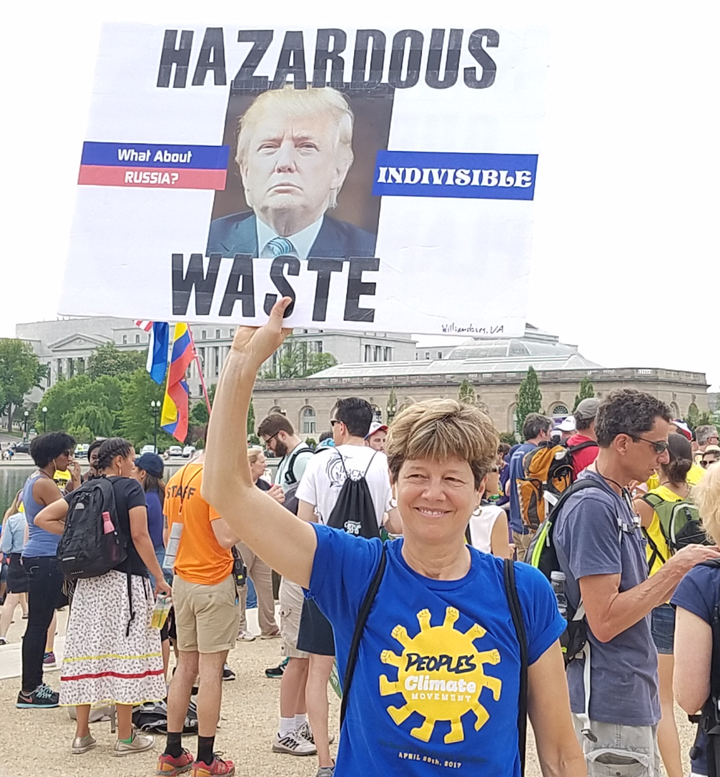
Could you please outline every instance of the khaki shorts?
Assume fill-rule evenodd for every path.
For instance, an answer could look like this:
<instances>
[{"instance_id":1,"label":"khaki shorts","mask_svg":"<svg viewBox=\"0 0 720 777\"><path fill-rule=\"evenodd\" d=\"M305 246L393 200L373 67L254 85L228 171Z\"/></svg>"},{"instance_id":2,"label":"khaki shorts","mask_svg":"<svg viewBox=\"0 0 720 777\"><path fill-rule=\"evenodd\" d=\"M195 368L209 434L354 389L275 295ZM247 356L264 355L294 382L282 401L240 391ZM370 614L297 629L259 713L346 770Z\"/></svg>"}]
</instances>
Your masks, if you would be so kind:
<instances>
[{"instance_id":1,"label":"khaki shorts","mask_svg":"<svg viewBox=\"0 0 720 777\"><path fill-rule=\"evenodd\" d=\"M216 586L190 583L175 575L172 594L174 607L178 649L185 652L216 653L232 649L235 645L238 630L239 616L236 587L232 574Z\"/></svg>"},{"instance_id":2,"label":"khaki shorts","mask_svg":"<svg viewBox=\"0 0 720 777\"><path fill-rule=\"evenodd\" d=\"M297 642L304 596L302 589L299 585L283 578L281 582L279 593L280 613L280 629L283 646L283 655L292 658L308 658L309 654L297 649Z\"/></svg>"}]
</instances>

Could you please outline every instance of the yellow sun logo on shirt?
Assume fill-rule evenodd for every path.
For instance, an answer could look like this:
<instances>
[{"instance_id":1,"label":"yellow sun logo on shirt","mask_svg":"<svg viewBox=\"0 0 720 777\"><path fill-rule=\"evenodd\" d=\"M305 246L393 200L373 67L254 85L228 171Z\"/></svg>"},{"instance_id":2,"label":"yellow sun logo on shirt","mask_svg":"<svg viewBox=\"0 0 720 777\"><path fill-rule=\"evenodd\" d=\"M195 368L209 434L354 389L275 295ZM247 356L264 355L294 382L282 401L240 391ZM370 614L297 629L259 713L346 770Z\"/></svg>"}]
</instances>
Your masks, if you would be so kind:
<instances>
[{"instance_id":1,"label":"yellow sun logo on shirt","mask_svg":"<svg viewBox=\"0 0 720 777\"><path fill-rule=\"evenodd\" d=\"M414 711L423 716L424 722L410 731L412 737L428 743L437 721L449 721L452 730L443 737L446 744L462 742L465 737L461 718L471 710L475 717L474 729L479 731L490 718L490 714L480 702L480 695L484 687L490 689L494 700L499 702L502 685L501 680L485 674L484 664L497 665L501 659L498 650L477 651L473 641L486 635L487 631L476 623L465 633L453 628L460 611L448 606L442 626L430 626L431 613L426 608L417 614L420 630L412 639L405 628L399 624L391 631L392 637L404 648L400 656L387 649L381 652L381 661L398 669L397 681L390 681L386 675L380 675L380 694L384 696L401 693L406 701L403 707L387 706L387 712L396 724L401 725Z\"/></svg>"}]
</instances>

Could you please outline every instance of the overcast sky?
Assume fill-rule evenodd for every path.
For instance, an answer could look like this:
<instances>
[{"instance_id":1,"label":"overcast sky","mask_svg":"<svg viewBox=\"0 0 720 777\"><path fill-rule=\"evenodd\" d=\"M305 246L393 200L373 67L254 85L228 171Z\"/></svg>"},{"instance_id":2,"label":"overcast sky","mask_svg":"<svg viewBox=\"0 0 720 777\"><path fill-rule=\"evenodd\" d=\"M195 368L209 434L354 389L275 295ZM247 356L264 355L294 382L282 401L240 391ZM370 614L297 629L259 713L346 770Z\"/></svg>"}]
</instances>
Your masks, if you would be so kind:
<instances>
[{"instance_id":1,"label":"overcast sky","mask_svg":"<svg viewBox=\"0 0 720 777\"><path fill-rule=\"evenodd\" d=\"M41 3L15 3L4 11L4 41L0 50L4 116L0 129L3 191L0 227L5 254L0 336L13 336L16 322L55 318L69 235L81 149L87 119L100 22L106 21L233 23L237 25L313 23L319 25L493 27L517 20L549 23L553 36L546 120L539 165L528 321L577 345L585 356L607 367L661 367L705 372L716 389L720 381L720 351L716 332L720 286L717 235L720 218L718 188L720 177L717 44L711 3L660 4L646 0L584 4L565 2L541 4L544 18L538 18L537 2L427 4L427 11L414 5L409 19L403 12L409 5L367 0L358 5L315 0L305 8L289 0L276 0L271 6L230 3L139 0Z\"/></svg>"}]
</instances>

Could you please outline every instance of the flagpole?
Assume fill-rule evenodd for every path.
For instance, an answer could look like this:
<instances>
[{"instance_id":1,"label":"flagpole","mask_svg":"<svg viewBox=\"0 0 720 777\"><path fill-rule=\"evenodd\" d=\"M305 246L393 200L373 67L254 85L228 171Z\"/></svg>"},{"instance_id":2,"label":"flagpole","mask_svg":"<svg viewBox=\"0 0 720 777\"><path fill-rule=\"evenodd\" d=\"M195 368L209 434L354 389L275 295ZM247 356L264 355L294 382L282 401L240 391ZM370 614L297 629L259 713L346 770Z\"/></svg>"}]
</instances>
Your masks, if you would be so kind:
<instances>
[{"instance_id":1,"label":"flagpole","mask_svg":"<svg viewBox=\"0 0 720 777\"><path fill-rule=\"evenodd\" d=\"M198 369L200 380L209 415L211 411L211 406L199 356L195 347L194 338L189 323L187 329L190 338L194 359Z\"/></svg>"}]
</instances>

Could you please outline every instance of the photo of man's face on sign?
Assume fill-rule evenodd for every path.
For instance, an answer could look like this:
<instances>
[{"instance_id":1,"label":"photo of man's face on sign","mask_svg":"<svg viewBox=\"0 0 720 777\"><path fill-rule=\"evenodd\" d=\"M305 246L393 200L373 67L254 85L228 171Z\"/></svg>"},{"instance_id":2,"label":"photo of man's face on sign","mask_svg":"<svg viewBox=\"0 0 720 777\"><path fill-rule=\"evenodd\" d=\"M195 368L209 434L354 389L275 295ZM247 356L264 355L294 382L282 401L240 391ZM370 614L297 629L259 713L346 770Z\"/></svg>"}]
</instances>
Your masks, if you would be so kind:
<instances>
[{"instance_id":1,"label":"photo of man's face on sign","mask_svg":"<svg viewBox=\"0 0 720 777\"><path fill-rule=\"evenodd\" d=\"M374 256L381 198L371 196L377 150L387 148L392 108L392 92L374 96L350 97L331 87L299 89L287 84L283 89L269 90L256 96L231 92L226 120L224 143L231 148L227 187L216 193L206 254L217 253L229 258L241 253L265 259L287 254L302 260L315 257L348 258Z\"/></svg>"}]
</instances>

